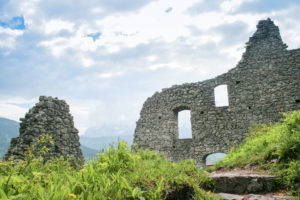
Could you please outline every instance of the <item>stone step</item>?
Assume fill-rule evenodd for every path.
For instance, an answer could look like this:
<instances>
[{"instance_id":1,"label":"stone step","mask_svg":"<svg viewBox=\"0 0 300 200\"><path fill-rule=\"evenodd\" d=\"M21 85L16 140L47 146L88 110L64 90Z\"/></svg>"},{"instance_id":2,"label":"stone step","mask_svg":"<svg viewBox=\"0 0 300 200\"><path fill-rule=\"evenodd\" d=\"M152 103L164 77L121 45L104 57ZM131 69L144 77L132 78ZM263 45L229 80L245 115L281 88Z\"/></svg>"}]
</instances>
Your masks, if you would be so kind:
<instances>
[{"instance_id":1,"label":"stone step","mask_svg":"<svg viewBox=\"0 0 300 200\"><path fill-rule=\"evenodd\" d=\"M266 193L274 191L279 188L278 187L275 180L276 176L261 174L257 172L250 171L244 170L234 170L230 171L216 171L209 174L215 180L216 184L216 192L221 193L244 194L253 194Z\"/></svg>"},{"instance_id":2,"label":"stone step","mask_svg":"<svg viewBox=\"0 0 300 200\"><path fill-rule=\"evenodd\" d=\"M241 195L232 194L224 193L218 193L217 195L222 197L223 199L228 200L288 200L293 198L292 196L288 196L270 195L259 195L255 194Z\"/></svg>"}]
</instances>

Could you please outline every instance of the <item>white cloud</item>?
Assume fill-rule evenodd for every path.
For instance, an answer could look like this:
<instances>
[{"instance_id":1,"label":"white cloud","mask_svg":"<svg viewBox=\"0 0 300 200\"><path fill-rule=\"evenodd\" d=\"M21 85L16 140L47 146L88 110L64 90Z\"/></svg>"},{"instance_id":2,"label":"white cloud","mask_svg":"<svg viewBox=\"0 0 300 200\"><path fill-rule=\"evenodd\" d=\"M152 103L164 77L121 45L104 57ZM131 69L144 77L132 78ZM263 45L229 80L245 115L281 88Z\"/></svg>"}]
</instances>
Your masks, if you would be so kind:
<instances>
[{"instance_id":1,"label":"white cloud","mask_svg":"<svg viewBox=\"0 0 300 200\"><path fill-rule=\"evenodd\" d=\"M69 32L73 32L74 30L74 23L66 21L64 21L60 19L55 19L48 21L44 21L43 24L42 29L47 35L50 34L56 34L60 32L61 31L65 30Z\"/></svg>"},{"instance_id":2,"label":"white cloud","mask_svg":"<svg viewBox=\"0 0 300 200\"><path fill-rule=\"evenodd\" d=\"M117 72L112 72L102 73L98 74L99 79L100 78L107 79L118 76L121 76L125 73L122 71L115 71Z\"/></svg>"},{"instance_id":3,"label":"white cloud","mask_svg":"<svg viewBox=\"0 0 300 200\"><path fill-rule=\"evenodd\" d=\"M79 58L81 62L84 67L90 67L94 65L95 65L95 61L87 56L88 55L82 55L80 54L76 57Z\"/></svg>"},{"instance_id":4,"label":"white cloud","mask_svg":"<svg viewBox=\"0 0 300 200\"><path fill-rule=\"evenodd\" d=\"M31 16L35 15L37 10L38 10L37 6L36 6L39 1L40 3L40 0L27 0L25 1L17 1L13 2L18 4L18 6L17 7L19 12L26 16Z\"/></svg>"},{"instance_id":5,"label":"white cloud","mask_svg":"<svg viewBox=\"0 0 300 200\"><path fill-rule=\"evenodd\" d=\"M101 99L96 99L98 100L92 99L87 100L85 99L74 99L69 101L68 101L70 108L71 113L74 117L74 123L76 128L78 128L80 135L84 135L84 134L88 127L96 127L102 124L116 124L115 122L122 118L121 111L117 109L114 109L118 107L117 106L116 103L112 110L112 105L107 105L107 103L102 101Z\"/></svg>"},{"instance_id":6,"label":"white cloud","mask_svg":"<svg viewBox=\"0 0 300 200\"><path fill-rule=\"evenodd\" d=\"M187 71L185 70L190 70L191 68L192 67L187 67L181 64L173 63L166 63L162 64L157 64L149 66L149 69L153 71L161 69L178 69L183 70Z\"/></svg>"},{"instance_id":7,"label":"white cloud","mask_svg":"<svg viewBox=\"0 0 300 200\"><path fill-rule=\"evenodd\" d=\"M51 51L52 55L57 58L62 56L66 53L65 51L69 49L75 50L78 52L92 52L97 50L97 47L101 45L101 44L98 39L95 43L92 38L86 36L88 33L94 31L86 25L81 25L72 35L63 37L61 36L55 37L45 40L42 41L38 43L38 46L43 46L47 48ZM69 26L73 28L73 25ZM58 29L56 30L60 30L62 29Z\"/></svg>"},{"instance_id":8,"label":"white cloud","mask_svg":"<svg viewBox=\"0 0 300 200\"><path fill-rule=\"evenodd\" d=\"M93 13L97 13L98 14L103 12L103 9L99 7L94 7L96 8L92 8L91 11Z\"/></svg>"},{"instance_id":9,"label":"white cloud","mask_svg":"<svg viewBox=\"0 0 300 200\"><path fill-rule=\"evenodd\" d=\"M195 1L184 1L184 2L176 0L177 1L172 2L173 11L170 13L165 13L165 9L168 8L168 3L163 1L154 2L150 4L141 10L124 16L117 15L112 15L105 18L97 21L97 24L103 28L103 32L102 39L104 42L113 43L117 44L118 43L128 47L134 47L142 43L148 43L152 39L160 38L166 41L172 41L181 36L187 35L188 33L187 29L183 25L187 23L187 19L184 14L185 10L188 6L188 5L192 5ZM119 33L120 31L124 35L116 35L113 33ZM128 37L124 37L125 34Z\"/></svg>"},{"instance_id":10,"label":"white cloud","mask_svg":"<svg viewBox=\"0 0 300 200\"><path fill-rule=\"evenodd\" d=\"M27 111L27 109L26 108L22 108L18 106L9 104L1 103L0 104L0 116L6 118L17 121L22 117L24 117L24 116Z\"/></svg>"},{"instance_id":11,"label":"white cloud","mask_svg":"<svg viewBox=\"0 0 300 200\"><path fill-rule=\"evenodd\" d=\"M67 39L62 37L58 37L50 40L41 41L38 45L39 46L43 46L50 49L54 57L61 57L64 52L64 51L67 47Z\"/></svg>"},{"instance_id":12,"label":"white cloud","mask_svg":"<svg viewBox=\"0 0 300 200\"><path fill-rule=\"evenodd\" d=\"M231 12L235 11L244 3L249 2L253 2L258 0L225 0L227 1L223 1L220 6L223 11L227 12Z\"/></svg>"},{"instance_id":13,"label":"white cloud","mask_svg":"<svg viewBox=\"0 0 300 200\"><path fill-rule=\"evenodd\" d=\"M4 28L0 26L0 48L6 48L13 49L15 47L16 43L16 39L24 34L24 31L22 30L13 30L9 28Z\"/></svg>"},{"instance_id":14,"label":"white cloud","mask_svg":"<svg viewBox=\"0 0 300 200\"><path fill-rule=\"evenodd\" d=\"M35 98L29 99L25 99L22 97L11 97L9 98L0 100L0 103L4 103L17 104L28 104L30 105L37 101L37 99Z\"/></svg>"},{"instance_id":15,"label":"white cloud","mask_svg":"<svg viewBox=\"0 0 300 200\"><path fill-rule=\"evenodd\" d=\"M0 103L0 116L6 118L17 121L19 121L19 119L24 117L26 112L28 112L28 109L33 106L36 101L36 99L25 99L21 97L11 97L9 98L1 98Z\"/></svg>"},{"instance_id":16,"label":"white cloud","mask_svg":"<svg viewBox=\"0 0 300 200\"><path fill-rule=\"evenodd\" d=\"M283 16L288 15L290 10L286 10L281 13L280 14L283 19L283 20L277 22L277 23L279 26L282 38L285 43L287 43L289 48L287 49L291 49L300 48L300 25L298 22L299 20ZM297 8L296 6L297 12L300 8L300 6L298 6ZM294 27L292 28L289 27Z\"/></svg>"},{"instance_id":17,"label":"white cloud","mask_svg":"<svg viewBox=\"0 0 300 200\"><path fill-rule=\"evenodd\" d=\"M239 45L235 45L230 47L225 47L219 51L221 52L219 53L225 54L225 56L232 58L236 60L242 59L241 58L242 53L246 50L245 49L243 44L237 44Z\"/></svg>"},{"instance_id":18,"label":"white cloud","mask_svg":"<svg viewBox=\"0 0 300 200\"><path fill-rule=\"evenodd\" d=\"M74 126L79 130L79 134L82 135L83 135L88 128L90 124L89 120L90 108L89 106L75 105L70 105L70 111L72 115L73 117L74 115Z\"/></svg>"},{"instance_id":19,"label":"white cloud","mask_svg":"<svg viewBox=\"0 0 300 200\"><path fill-rule=\"evenodd\" d=\"M151 56L147 56L146 58L149 62L153 62L157 60L158 58L158 57L154 55L149 55Z\"/></svg>"}]
</instances>

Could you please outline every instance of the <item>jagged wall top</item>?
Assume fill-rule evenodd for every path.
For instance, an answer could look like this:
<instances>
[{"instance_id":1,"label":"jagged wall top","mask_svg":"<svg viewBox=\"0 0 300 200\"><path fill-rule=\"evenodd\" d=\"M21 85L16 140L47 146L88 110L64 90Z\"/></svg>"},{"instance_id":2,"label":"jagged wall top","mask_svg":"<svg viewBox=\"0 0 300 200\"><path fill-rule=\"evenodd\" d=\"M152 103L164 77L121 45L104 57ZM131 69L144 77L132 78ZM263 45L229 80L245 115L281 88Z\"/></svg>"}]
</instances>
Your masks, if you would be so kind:
<instances>
[{"instance_id":1,"label":"jagged wall top","mask_svg":"<svg viewBox=\"0 0 300 200\"><path fill-rule=\"evenodd\" d=\"M258 59L263 57L271 51L274 54L278 53L279 54L283 53L281 52L285 50L286 50L287 46L288 45L284 44L281 38L279 29L269 17L267 20L260 20L257 25L257 29L256 31L246 44L246 50L244 54L243 55L242 62L244 58L255 57L255 59Z\"/></svg>"},{"instance_id":2,"label":"jagged wall top","mask_svg":"<svg viewBox=\"0 0 300 200\"><path fill-rule=\"evenodd\" d=\"M226 73L220 75L215 78L199 82L173 86L156 93L145 101L135 130L134 141L134 146L141 148L156 150L163 153L169 158L175 160L179 160L191 158L195 159L199 165L203 165L206 156L212 153L220 152L227 153L233 144L242 142L248 132L248 128L252 123L276 121L281 117L281 112L300 109L300 49L290 50L285 49L287 46L282 42L278 27L269 19L259 21L256 31L246 44L246 50L237 66ZM178 113L183 110L190 110L191 114L192 135L192 139L179 139L178 134ZM216 107L214 89L221 85L226 85L228 90L229 106Z\"/></svg>"},{"instance_id":3,"label":"jagged wall top","mask_svg":"<svg viewBox=\"0 0 300 200\"><path fill-rule=\"evenodd\" d=\"M252 37L250 37L249 42L251 44L253 44L261 42L263 40L268 39L278 41L278 43L283 44L280 34L279 29L269 17L267 20L263 20L259 21L258 25L256 26L257 28L256 32L254 33Z\"/></svg>"}]
</instances>

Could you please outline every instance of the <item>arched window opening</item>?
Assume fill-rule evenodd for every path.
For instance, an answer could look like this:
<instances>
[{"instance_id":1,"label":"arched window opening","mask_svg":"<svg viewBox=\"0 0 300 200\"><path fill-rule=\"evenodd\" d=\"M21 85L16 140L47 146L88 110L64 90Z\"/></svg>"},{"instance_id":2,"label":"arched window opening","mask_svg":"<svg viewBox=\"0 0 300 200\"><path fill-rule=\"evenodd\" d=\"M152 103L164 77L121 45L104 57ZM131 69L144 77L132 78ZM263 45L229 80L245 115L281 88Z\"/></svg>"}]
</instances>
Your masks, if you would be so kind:
<instances>
[{"instance_id":1,"label":"arched window opening","mask_svg":"<svg viewBox=\"0 0 300 200\"><path fill-rule=\"evenodd\" d=\"M211 154L207 156L205 161L205 165L208 166L214 165L217 161L224 159L226 156L226 154L224 153L215 153Z\"/></svg>"},{"instance_id":2,"label":"arched window opening","mask_svg":"<svg viewBox=\"0 0 300 200\"><path fill-rule=\"evenodd\" d=\"M216 107L229 106L228 89L227 85L220 85L216 87L215 86L214 91L215 103Z\"/></svg>"},{"instance_id":3,"label":"arched window opening","mask_svg":"<svg viewBox=\"0 0 300 200\"><path fill-rule=\"evenodd\" d=\"M185 139L192 138L191 118L191 115L190 110L184 110L179 112L178 113L178 138L181 139Z\"/></svg>"}]
</instances>

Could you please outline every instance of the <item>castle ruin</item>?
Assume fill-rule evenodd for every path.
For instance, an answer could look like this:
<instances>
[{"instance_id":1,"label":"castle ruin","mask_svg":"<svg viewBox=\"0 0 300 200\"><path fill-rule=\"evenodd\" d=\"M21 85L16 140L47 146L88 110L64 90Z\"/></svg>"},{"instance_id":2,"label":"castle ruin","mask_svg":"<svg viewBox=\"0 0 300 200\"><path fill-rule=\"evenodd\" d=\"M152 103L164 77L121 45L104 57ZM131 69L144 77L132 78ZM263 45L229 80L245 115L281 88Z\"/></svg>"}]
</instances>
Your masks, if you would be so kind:
<instances>
[{"instance_id":1,"label":"castle ruin","mask_svg":"<svg viewBox=\"0 0 300 200\"><path fill-rule=\"evenodd\" d=\"M269 19L259 21L256 31L246 44L246 50L237 66L226 73L209 80L199 82L173 86L156 93L151 97L147 99L143 106L135 131L134 138L134 146L140 148L154 150L164 153L169 159L176 161L187 159L194 159L199 166L203 166L205 160L208 155L218 152L227 153L234 143L242 143L248 132L248 127L254 123L276 121L281 117L281 113L293 110L300 109L300 49L287 50L287 45L283 43L279 32L279 28ZM178 113L184 110L190 110L191 114L191 118L192 138L186 139L179 139L178 134ZM220 107L216 106L215 101L214 89L221 85L227 87L229 105Z\"/></svg>"},{"instance_id":2,"label":"castle ruin","mask_svg":"<svg viewBox=\"0 0 300 200\"><path fill-rule=\"evenodd\" d=\"M54 144L52 145L46 144L49 149L49 151L43 156L45 161L53 158L62 156L66 159L71 159L72 164L79 165L83 165L84 160L79 141L78 130L74 127L73 118L70 113L69 106L65 101L50 97L40 96L39 102L26 113L25 118L20 118L20 136L12 139L10 147L3 159L7 160L11 157L15 160L24 159L28 146L35 144L39 139L39 135L47 134L53 138Z\"/></svg>"}]
</instances>

